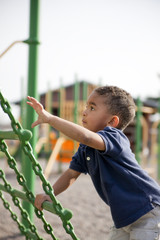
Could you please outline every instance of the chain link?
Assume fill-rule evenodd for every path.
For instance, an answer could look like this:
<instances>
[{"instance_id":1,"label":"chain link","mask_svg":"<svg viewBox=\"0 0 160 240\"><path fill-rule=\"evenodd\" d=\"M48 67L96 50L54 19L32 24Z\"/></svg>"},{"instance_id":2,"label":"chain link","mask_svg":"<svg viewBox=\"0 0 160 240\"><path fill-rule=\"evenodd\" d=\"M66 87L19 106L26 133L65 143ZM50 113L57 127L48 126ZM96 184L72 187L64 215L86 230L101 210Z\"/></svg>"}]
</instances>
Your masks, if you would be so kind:
<instances>
[{"instance_id":1,"label":"chain link","mask_svg":"<svg viewBox=\"0 0 160 240\"><path fill-rule=\"evenodd\" d=\"M1 191L0 192L0 198L2 199L4 207L8 210L11 214L12 219L16 222L22 234L26 236L26 239L32 239L43 240L43 238L42 238L38 235L37 230L34 224L32 223L31 222L28 214L26 210L23 209L21 204L18 198L13 195L13 189L11 185L7 180L6 181L5 175L2 169L0 169L0 178L3 180L4 186L7 192L12 196L12 200L14 204L19 210L21 214L22 218L26 220L32 233L29 233L27 229L25 228L23 224L21 224L17 216L12 210L10 205L5 199ZM32 238L30 238L30 235L32 235ZM31 234L33 233L34 235Z\"/></svg>"},{"instance_id":2,"label":"chain link","mask_svg":"<svg viewBox=\"0 0 160 240\"><path fill-rule=\"evenodd\" d=\"M24 130L19 122L15 120L13 115L11 111L11 108L7 100L5 100L1 92L0 93L0 98L1 106L4 112L9 116L13 130L18 137L22 145L22 148L24 152L28 157L30 160L32 164L32 168L35 173L40 179L42 181L42 185L44 190L47 195L49 195L53 203L53 207L55 211L56 214L61 218L65 231L71 236L73 240L79 240L76 235L74 231L74 229L70 221L72 214L68 209L63 208L59 201L56 198L53 192L53 189L50 183L46 180L41 167L40 165L33 154L32 148L29 142L29 140L31 137L30 131L26 130ZM0 150L5 153L6 156L8 161L9 166L13 169L17 176L17 180L20 185L23 186L24 190L25 190L26 196L30 203L34 206L34 201L35 199L33 194L28 188L24 176L18 171L16 162L14 158L9 154L8 148L4 140L0 139ZM54 236L52 227L46 221L42 212L35 208L35 213L37 217L41 219L44 225L44 228L46 232L52 236L52 239L57 240ZM6 187L9 188L11 187Z\"/></svg>"},{"instance_id":3,"label":"chain link","mask_svg":"<svg viewBox=\"0 0 160 240\"><path fill-rule=\"evenodd\" d=\"M8 164L14 171L16 175L18 183L24 188L26 197L31 204L34 205L34 201L35 199L33 193L29 190L27 186L26 181L23 175L18 171L17 164L14 158L9 153L7 145L4 140L0 140L0 150L5 153L5 154L7 158ZM13 192L13 190L10 184L8 184L3 171L1 169L0 171L0 178L3 179L4 185L5 188L8 193L10 193L10 195L13 195L12 190ZM39 210L35 212L39 219L40 218L43 223L44 229L46 230L48 225L49 225L45 219L45 218L42 211L40 215L39 212L40 212ZM35 226L29 222L29 220L26 214L26 213L29 214L24 210L24 211L21 209L20 208L22 216L29 224L29 227L33 229ZM58 240L54 235L53 230L50 226L50 230L46 231L46 232L52 236L52 239L57 240ZM37 236L36 240L37 239L40 240L44 239ZM26 234L24 231L24 235Z\"/></svg>"}]
</instances>

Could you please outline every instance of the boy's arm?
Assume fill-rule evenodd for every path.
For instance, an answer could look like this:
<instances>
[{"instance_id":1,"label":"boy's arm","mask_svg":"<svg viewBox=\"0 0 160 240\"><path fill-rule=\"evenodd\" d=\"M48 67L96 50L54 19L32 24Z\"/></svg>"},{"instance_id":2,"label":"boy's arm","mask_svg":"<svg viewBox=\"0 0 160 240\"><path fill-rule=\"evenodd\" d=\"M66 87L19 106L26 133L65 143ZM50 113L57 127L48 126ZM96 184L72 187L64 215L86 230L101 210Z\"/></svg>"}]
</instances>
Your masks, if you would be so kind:
<instances>
[{"instance_id":1,"label":"boy's arm","mask_svg":"<svg viewBox=\"0 0 160 240\"><path fill-rule=\"evenodd\" d=\"M53 186L55 196L56 196L67 189L67 188L71 186L79 176L81 173L72 169L69 168L69 169L64 172L55 183Z\"/></svg>"},{"instance_id":2,"label":"boy's arm","mask_svg":"<svg viewBox=\"0 0 160 240\"><path fill-rule=\"evenodd\" d=\"M55 183L53 186L54 194L56 196L67 189L67 188L73 184L73 183L78 177L81 173L71 169L69 169L65 171ZM43 210L42 205L44 201L48 201L52 202L49 196L45 194L38 194L35 199L35 204L34 202L35 207L39 209L39 210Z\"/></svg>"},{"instance_id":3,"label":"boy's arm","mask_svg":"<svg viewBox=\"0 0 160 240\"><path fill-rule=\"evenodd\" d=\"M98 134L87 129L81 126L66 120L60 118L51 114L44 110L43 106L37 100L32 97L28 97L29 102L27 102L27 104L34 108L38 115L38 120L32 124L32 127L34 127L42 123L47 123L54 127L56 129L61 132L68 137L81 143L96 149L103 151L105 150L105 145L103 140Z\"/></svg>"}]
</instances>

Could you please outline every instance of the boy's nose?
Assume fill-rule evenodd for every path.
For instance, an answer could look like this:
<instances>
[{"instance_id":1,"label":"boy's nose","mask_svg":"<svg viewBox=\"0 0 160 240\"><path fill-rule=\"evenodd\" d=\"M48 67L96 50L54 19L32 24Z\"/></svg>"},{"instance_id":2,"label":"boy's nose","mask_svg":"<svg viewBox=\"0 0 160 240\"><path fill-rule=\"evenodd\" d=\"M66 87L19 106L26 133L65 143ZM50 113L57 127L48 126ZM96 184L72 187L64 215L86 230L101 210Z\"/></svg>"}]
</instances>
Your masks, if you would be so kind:
<instances>
[{"instance_id":1,"label":"boy's nose","mask_svg":"<svg viewBox=\"0 0 160 240\"><path fill-rule=\"evenodd\" d=\"M86 108L83 112L83 116L86 116L87 112L86 114Z\"/></svg>"}]
</instances>

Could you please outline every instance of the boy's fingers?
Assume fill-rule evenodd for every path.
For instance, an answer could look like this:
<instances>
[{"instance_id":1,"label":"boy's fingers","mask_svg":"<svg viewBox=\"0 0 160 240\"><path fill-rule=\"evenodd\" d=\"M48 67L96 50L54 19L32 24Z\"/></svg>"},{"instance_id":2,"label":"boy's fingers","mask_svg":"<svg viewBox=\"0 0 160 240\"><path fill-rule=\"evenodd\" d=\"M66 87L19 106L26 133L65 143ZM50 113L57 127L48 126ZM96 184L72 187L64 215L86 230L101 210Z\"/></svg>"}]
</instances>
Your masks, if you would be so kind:
<instances>
[{"instance_id":1,"label":"boy's fingers","mask_svg":"<svg viewBox=\"0 0 160 240\"><path fill-rule=\"evenodd\" d=\"M27 104L33 108L37 113L38 114L40 114L43 110L43 105L34 98L29 96L26 98L30 101L27 101Z\"/></svg>"},{"instance_id":2,"label":"boy's fingers","mask_svg":"<svg viewBox=\"0 0 160 240\"><path fill-rule=\"evenodd\" d=\"M35 199L35 200L34 204L36 208L42 211L43 209L42 205L44 201L48 201L52 202L49 196L48 196L44 194L38 194Z\"/></svg>"},{"instance_id":3,"label":"boy's fingers","mask_svg":"<svg viewBox=\"0 0 160 240\"><path fill-rule=\"evenodd\" d=\"M29 100L29 103L41 105L41 103L35 99L36 98L30 97L28 95L27 99Z\"/></svg>"},{"instance_id":4,"label":"boy's fingers","mask_svg":"<svg viewBox=\"0 0 160 240\"><path fill-rule=\"evenodd\" d=\"M26 98L30 101L34 101L32 102L37 101L35 98L29 96Z\"/></svg>"},{"instance_id":5,"label":"boy's fingers","mask_svg":"<svg viewBox=\"0 0 160 240\"><path fill-rule=\"evenodd\" d=\"M42 211L43 210L42 205L42 204L44 201L42 196L41 195L37 195L35 199L35 200L34 204L36 208Z\"/></svg>"},{"instance_id":6,"label":"boy's fingers","mask_svg":"<svg viewBox=\"0 0 160 240\"><path fill-rule=\"evenodd\" d=\"M33 103L28 101L27 100L27 104L31 106L33 105Z\"/></svg>"},{"instance_id":7,"label":"boy's fingers","mask_svg":"<svg viewBox=\"0 0 160 240\"><path fill-rule=\"evenodd\" d=\"M42 205L43 202L39 203L40 202L35 202L35 204L34 204L36 208L42 211L43 210Z\"/></svg>"},{"instance_id":8,"label":"boy's fingers","mask_svg":"<svg viewBox=\"0 0 160 240\"><path fill-rule=\"evenodd\" d=\"M31 127L33 128L38 125L39 125L39 121L38 120L36 121L33 123L32 123Z\"/></svg>"}]
</instances>

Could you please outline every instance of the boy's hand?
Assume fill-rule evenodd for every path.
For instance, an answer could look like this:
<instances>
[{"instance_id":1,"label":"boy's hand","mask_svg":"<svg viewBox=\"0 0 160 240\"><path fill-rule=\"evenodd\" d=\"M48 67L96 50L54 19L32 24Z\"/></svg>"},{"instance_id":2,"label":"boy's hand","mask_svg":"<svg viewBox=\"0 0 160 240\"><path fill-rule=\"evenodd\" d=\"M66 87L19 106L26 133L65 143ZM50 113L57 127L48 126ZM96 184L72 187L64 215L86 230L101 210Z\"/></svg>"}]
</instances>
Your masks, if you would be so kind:
<instances>
[{"instance_id":1,"label":"boy's hand","mask_svg":"<svg viewBox=\"0 0 160 240\"><path fill-rule=\"evenodd\" d=\"M48 123L50 117L50 113L49 113L46 111L45 110L40 102L38 102L35 98L28 96L27 99L30 100L26 103L29 105L35 110L38 115L38 120L36 121L32 124L32 128L42 123Z\"/></svg>"},{"instance_id":2,"label":"boy's hand","mask_svg":"<svg viewBox=\"0 0 160 240\"><path fill-rule=\"evenodd\" d=\"M42 205L44 201L47 201L52 202L49 196L45 194L40 194L36 195L36 196L34 204L36 208L42 211L43 210Z\"/></svg>"}]
</instances>

